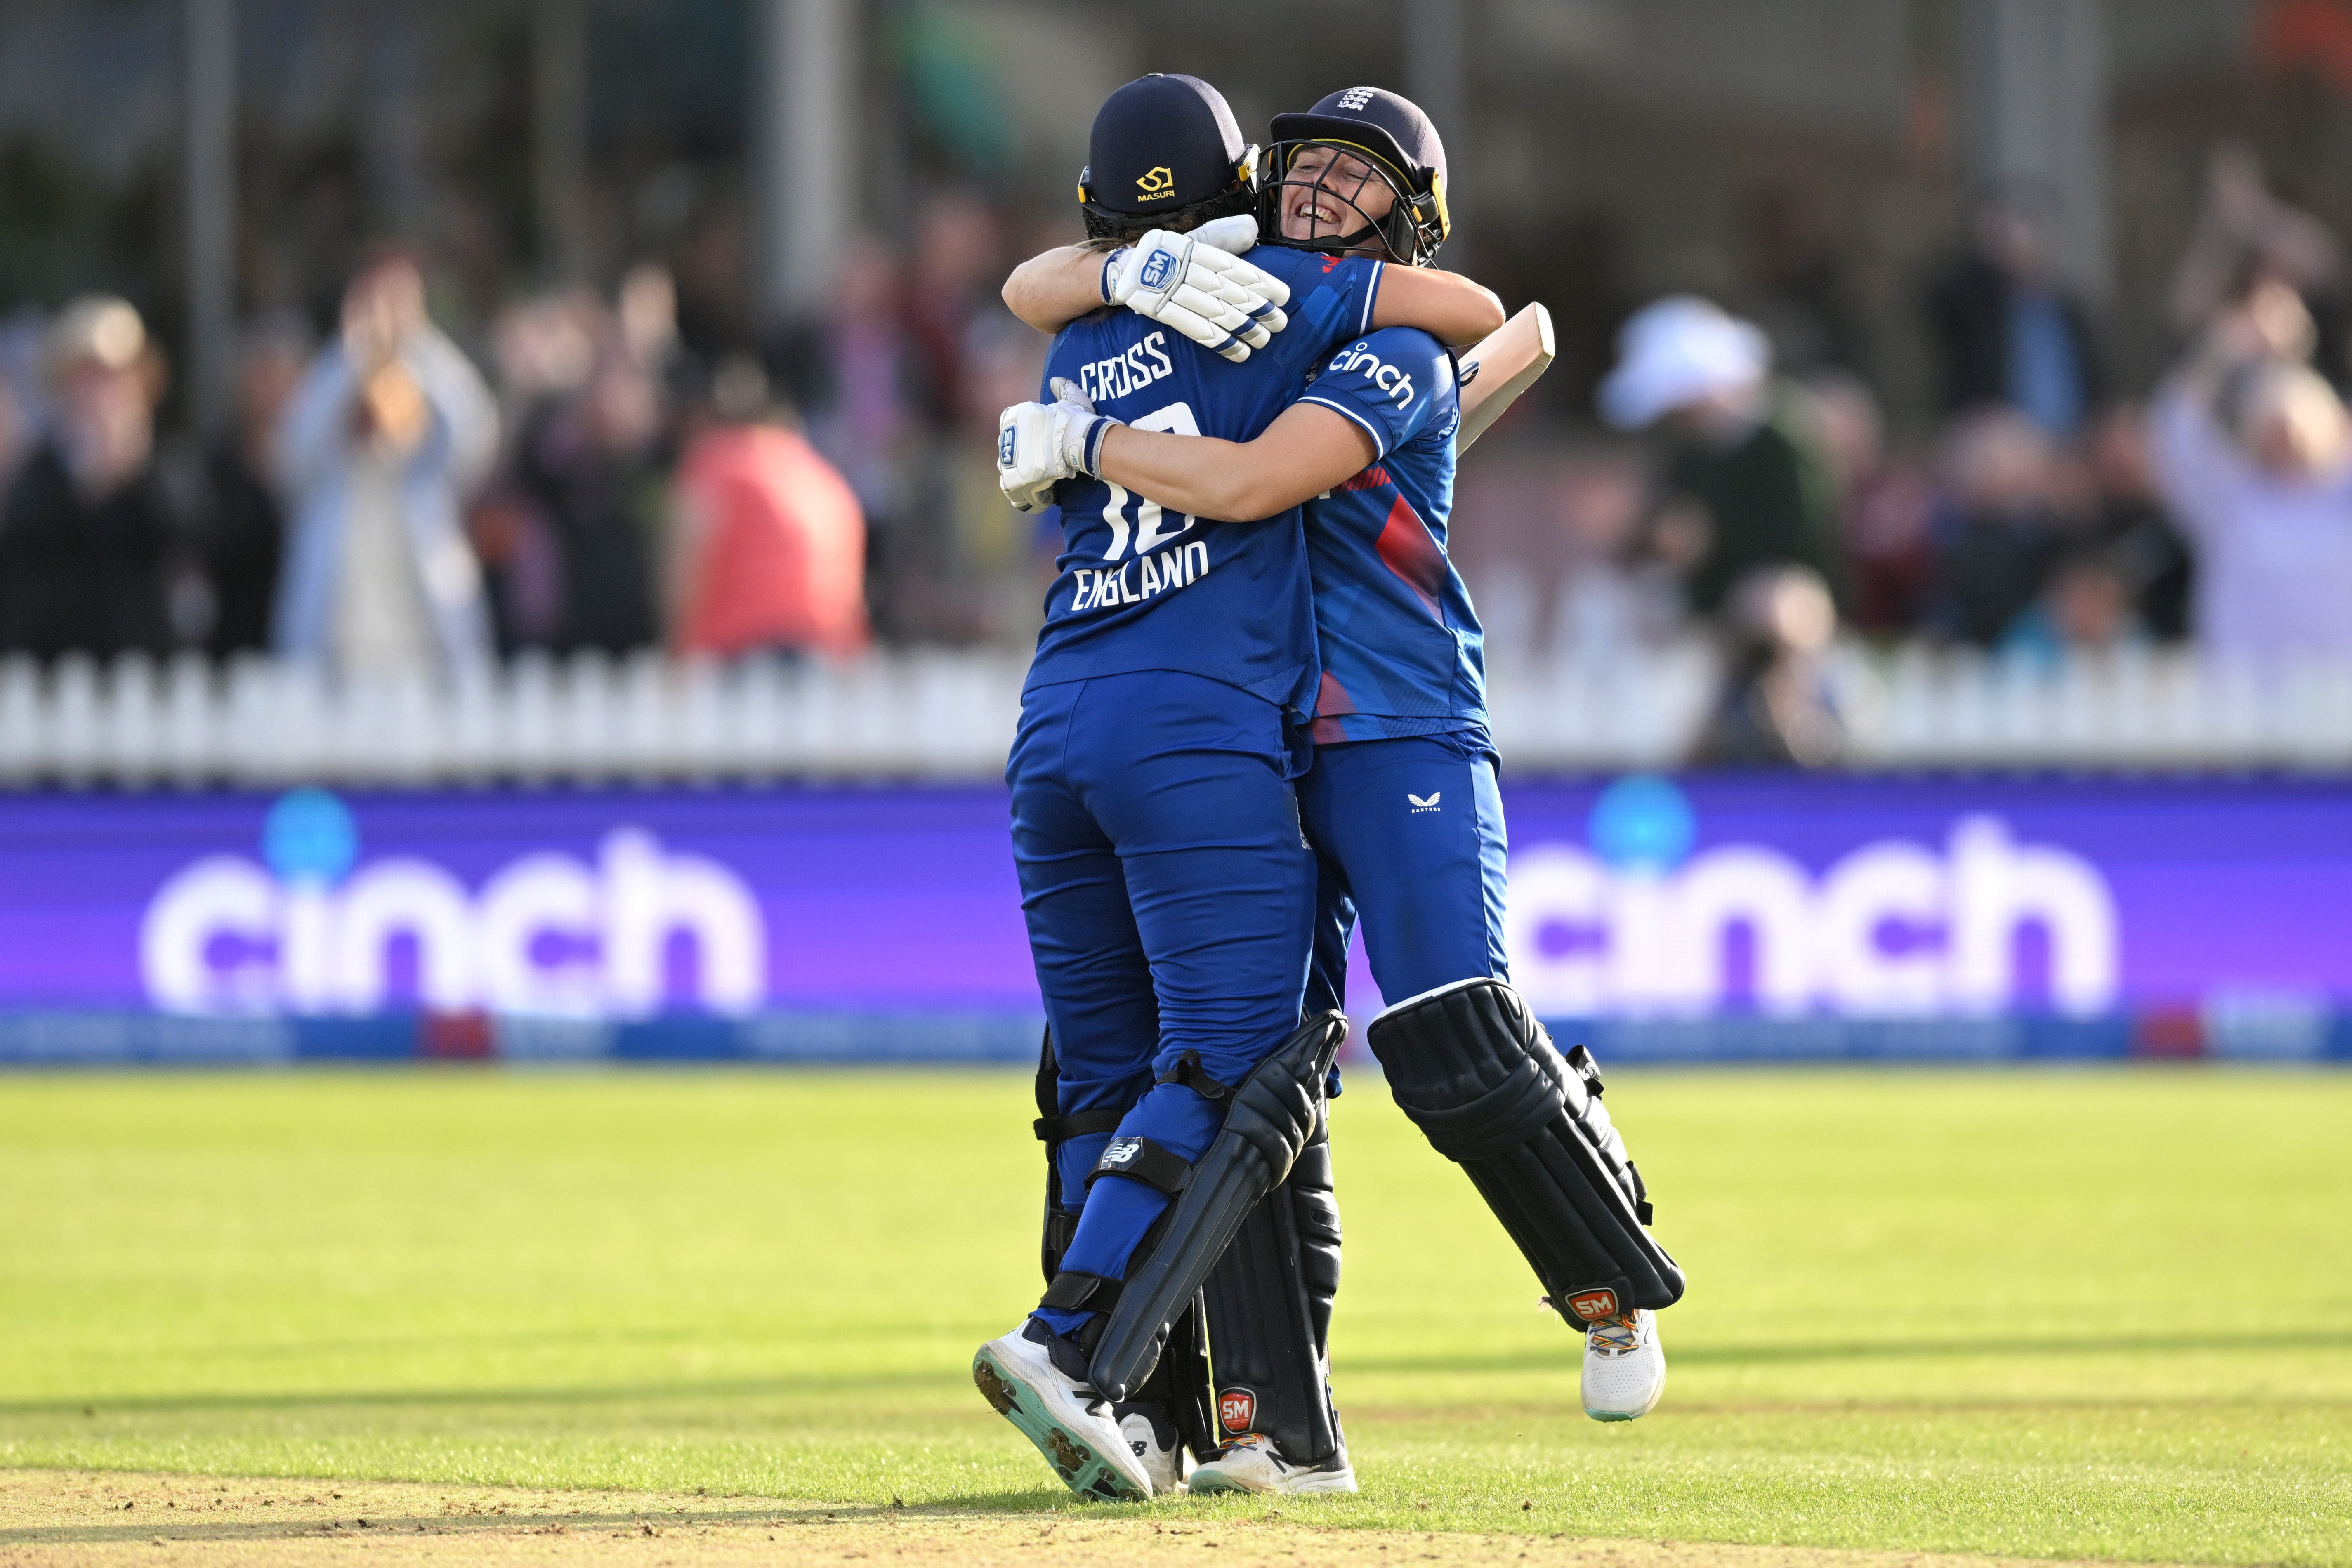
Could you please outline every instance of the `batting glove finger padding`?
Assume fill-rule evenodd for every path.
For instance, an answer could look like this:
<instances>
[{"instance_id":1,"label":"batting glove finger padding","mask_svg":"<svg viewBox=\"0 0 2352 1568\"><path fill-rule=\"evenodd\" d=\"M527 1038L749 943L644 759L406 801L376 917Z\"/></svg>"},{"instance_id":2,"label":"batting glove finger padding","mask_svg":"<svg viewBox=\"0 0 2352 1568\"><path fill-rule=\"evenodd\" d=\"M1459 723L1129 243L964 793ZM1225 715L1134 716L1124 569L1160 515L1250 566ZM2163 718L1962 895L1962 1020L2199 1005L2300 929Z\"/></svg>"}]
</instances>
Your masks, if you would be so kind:
<instances>
[{"instance_id":1,"label":"batting glove finger padding","mask_svg":"<svg viewBox=\"0 0 2352 1568\"><path fill-rule=\"evenodd\" d=\"M1053 503L1054 487L1064 479L1096 476L1103 437L1118 421L1093 413L1090 403L1070 383L1056 381L1055 391L1064 399L1054 404L1026 403L1007 406L1000 416L997 460L1000 489L1017 510L1029 513Z\"/></svg>"},{"instance_id":2,"label":"batting glove finger padding","mask_svg":"<svg viewBox=\"0 0 2352 1568\"><path fill-rule=\"evenodd\" d=\"M1260 307L1279 320L1287 321L1279 307L1288 304L1291 291L1286 282L1236 255L1231 255L1208 246L1197 247L1192 258L1199 267L1216 273L1221 282L1262 303ZM1281 330L1276 324L1271 330Z\"/></svg>"},{"instance_id":3,"label":"batting glove finger padding","mask_svg":"<svg viewBox=\"0 0 2352 1568\"><path fill-rule=\"evenodd\" d=\"M1287 320L1281 311L1245 289L1238 287L1196 268L1191 279L1176 291L1173 301L1195 311L1255 348L1262 348ZM1213 285L1205 289L1197 285L1204 280Z\"/></svg>"},{"instance_id":4,"label":"batting glove finger padding","mask_svg":"<svg viewBox=\"0 0 2352 1568\"><path fill-rule=\"evenodd\" d=\"M1039 416L1048 413L1046 405L1031 403L1008 405L1000 416L997 458L1000 489L1015 509L1024 513L1034 511L1050 503L1053 487L1065 474L1052 471L1058 464L1058 450L1048 447Z\"/></svg>"},{"instance_id":5,"label":"batting glove finger padding","mask_svg":"<svg viewBox=\"0 0 2352 1568\"><path fill-rule=\"evenodd\" d=\"M1253 329L1247 319L1196 289L1181 289L1145 310L1139 305L1130 307L1236 363L1245 361L1254 347L1238 334Z\"/></svg>"},{"instance_id":6,"label":"batting glove finger padding","mask_svg":"<svg viewBox=\"0 0 2352 1568\"><path fill-rule=\"evenodd\" d=\"M1189 232L1189 237L1205 247L1212 247L1229 256L1237 257L1244 255L1258 243L1259 226L1255 217L1248 214L1239 214L1205 222Z\"/></svg>"},{"instance_id":7,"label":"batting glove finger padding","mask_svg":"<svg viewBox=\"0 0 2352 1568\"><path fill-rule=\"evenodd\" d=\"M1277 280L1191 236L1153 230L1107 268L1108 300L1172 329L1235 363L1245 361L1254 347L1262 347L1287 321L1277 307L1288 295L1281 289L1281 302L1249 283L1250 277L1281 288ZM1230 269L1237 266L1247 269L1238 277Z\"/></svg>"}]
</instances>

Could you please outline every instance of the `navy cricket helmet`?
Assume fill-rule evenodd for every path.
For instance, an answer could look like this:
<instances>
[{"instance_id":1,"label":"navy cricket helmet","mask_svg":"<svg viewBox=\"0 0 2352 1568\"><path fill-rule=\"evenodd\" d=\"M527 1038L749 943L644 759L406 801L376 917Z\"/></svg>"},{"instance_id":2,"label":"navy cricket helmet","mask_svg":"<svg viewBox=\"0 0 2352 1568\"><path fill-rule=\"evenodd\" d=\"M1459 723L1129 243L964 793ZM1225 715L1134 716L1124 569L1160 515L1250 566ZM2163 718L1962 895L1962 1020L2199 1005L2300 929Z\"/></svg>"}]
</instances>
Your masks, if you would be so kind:
<instances>
[{"instance_id":1,"label":"navy cricket helmet","mask_svg":"<svg viewBox=\"0 0 2352 1568\"><path fill-rule=\"evenodd\" d=\"M1256 202L1258 148L1245 144L1225 99L1213 86L1192 76L1153 73L1122 86L1104 101L1092 126L1088 164L1079 177L1078 195L1089 238L1128 238L1154 228L1188 228L1218 217L1253 212Z\"/></svg>"},{"instance_id":2,"label":"navy cricket helmet","mask_svg":"<svg viewBox=\"0 0 2352 1568\"><path fill-rule=\"evenodd\" d=\"M1278 115L1273 120L1270 172L1262 200L1262 241L1330 254L1377 247L1399 263L1425 267L1450 232L1444 152L1439 135L1426 114L1410 100L1382 88L1357 87L1328 94L1307 112ZM1298 194L1310 192L1325 205L1336 201L1354 217L1313 218L1308 236L1294 238L1284 232L1282 208ZM1394 200L1387 212L1373 219L1360 204L1363 190L1375 178L1387 184ZM1298 168L1299 154L1318 147L1336 154Z\"/></svg>"}]
</instances>

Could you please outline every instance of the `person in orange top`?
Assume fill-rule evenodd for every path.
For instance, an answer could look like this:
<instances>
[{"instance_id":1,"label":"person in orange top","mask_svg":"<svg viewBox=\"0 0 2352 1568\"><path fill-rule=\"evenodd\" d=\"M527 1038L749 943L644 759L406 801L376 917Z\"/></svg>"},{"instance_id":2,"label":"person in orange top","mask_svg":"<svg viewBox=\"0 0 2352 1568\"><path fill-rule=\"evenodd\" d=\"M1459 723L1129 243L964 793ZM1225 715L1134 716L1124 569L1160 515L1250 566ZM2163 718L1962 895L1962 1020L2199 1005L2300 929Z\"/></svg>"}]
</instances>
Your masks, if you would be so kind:
<instances>
[{"instance_id":1,"label":"person in orange top","mask_svg":"<svg viewBox=\"0 0 2352 1568\"><path fill-rule=\"evenodd\" d=\"M757 415L766 390L728 384L759 375L747 362L722 366L715 398L720 418L691 440L676 473L677 512L672 542L673 589L672 648L678 654L729 658L763 650L849 654L871 640L864 595L865 521L859 502L843 477L794 430Z\"/></svg>"}]
</instances>

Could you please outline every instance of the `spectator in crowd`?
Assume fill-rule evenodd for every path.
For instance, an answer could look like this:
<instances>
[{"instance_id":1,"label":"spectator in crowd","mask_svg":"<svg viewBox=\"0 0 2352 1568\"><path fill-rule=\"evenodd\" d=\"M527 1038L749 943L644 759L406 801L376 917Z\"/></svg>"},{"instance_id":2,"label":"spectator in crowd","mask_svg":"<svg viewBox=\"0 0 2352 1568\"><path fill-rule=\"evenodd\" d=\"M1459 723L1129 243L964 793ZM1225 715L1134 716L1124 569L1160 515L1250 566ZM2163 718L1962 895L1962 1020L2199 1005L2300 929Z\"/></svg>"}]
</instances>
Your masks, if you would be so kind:
<instances>
[{"instance_id":1,"label":"spectator in crowd","mask_svg":"<svg viewBox=\"0 0 2352 1568\"><path fill-rule=\"evenodd\" d=\"M2160 390L2150 418L2150 447L2161 491L2198 556L2192 625L2200 647L2223 658L2260 660L2289 656L2352 654L2352 422L2336 393L2306 363L2316 336L2312 321L2294 289L2267 280L2216 318L2189 358Z\"/></svg>"},{"instance_id":2,"label":"spectator in crowd","mask_svg":"<svg viewBox=\"0 0 2352 1568\"><path fill-rule=\"evenodd\" d=\"M271 446L283 411L310 357L310 334L299 319L289 316L267 319L249 331L238 360L236 388L236 425L230 440L211 455L208 515L204 534L204 552L215 608L208 644L217 657L266 650L269 645L270 623L283 553L284 516L271 481Z\"/></svg>"},{"instance_id":3,"label":"spectator in crowd","mask_svg":"<svg viewBox=\"0 0 2352 1568\"><path fill-rule=\"evenodd\" d=\"M1809 567L1777 565L1753 573L1742 581L1725 610L1723 627L1727 646L1722 695L1699 739L1693 761L1703 765L1821 765L1834 760L1844 745L1844 725L1825 675L1823 658L1837 631L1837 612L1826 585Z\"/></svg>"},{"instance_id":4,"label":"spectator in crowd","mask_svg":"<svg viewBox=\"0 0 2352 1568\"><path fill-rule=\"evenodd\" d=\"M1790 374L1814 373L1834 368L1854 373L1864 367L1867 347L1838 246L1825 226L1820 204L1811 190L1775 182L1752 192L1741 210L1744 284L1737 300L1742 313L1767 332L1777 362Z\"/></svg>"},{"instance_id":5,"label":"spectator in crowd","mask_svg":"<svg viewBox=\"0 0 2352 1568\"><path fill-rule=\"evenodd\" d=\"M2094 532L2105 562L2129 588L2134 620L2148 637L2175 643L2188 637L2194 562L2158 495L2147 448L2145 409L2134 405L2118 405L2102 415L2088 441L2085 458L2095 511Z\"/></svg>"},{"instance_id":6,"label":"spectator in crowd","mask_svg":"<svg viewBox=\"0 0 2352 1568\"><path fill-rule=\"evenodd\" d=\"M47 323L36 309L21 307L0 318L0 495L37 445L42 430L42 384Z\"/></svg>"},{"instance_id":7,"label":"spectator in crowd","mask_svg":"<svg viewBox=\"0 0 2352 1568\"><path fill-rule=\"evenodd\" d=\"M913 402L920 376L913 337L902 319L901 275L897 258L880 239L868 234L852 242L842 260L832 298L822 319L803 323L776 357L787 388L804 418L809 441L850 483L866 520L869 603L889 603L889 549L908 531L909 489L924 436Z\"/></svg>"},{"instance_id":8,"label":"spectator in crowd","mask_svg":"<svg viewBox=\"0 0 2352 1568\"><path fill-rule=\"evenodd\" d=\"M2034 189L2020 187L1995 191L1979 203L1972 225L1972 246L1933 286L1929 299L1929 315L1942 361L1945 406L1956 414L1995 405L2015 409L2056 440L2070 438L2082 429L2101 398L2099 372L2084 312L2076 298L2059 284L2054 253L2053 202Z\"/></svg>"},{"instance_id":9,"label":"spectator in crowd","mask_svg":"<svg viewBox=\"0 0 2352 1568\"><path fill-rule=\"evenodd\" d=\"M679 654L730 658L761 652L847 654L865 647L868 637L864 590L865 523L854 491L799 433L782 426L769 401L765 377L756 363L744 355L723 362L713 380L709 407L686 448L676 476L671 534L672 647Z\"/></svg>"},{"instance_id":10,"label":"spectator in crowd","mask_svg":"<svg viewBox=\"0 0 2352 1568\"><path fill-rule=\"evenodd\" d=\"M938 194L925 204L918 224L903 310L904 327L917 360L922 412L935 426L951 426L963 413L970 333L973 320L994 302L1001 279L1003 237L995 212L973 194L950 191Z\"/></svg>"},{"instance_id":11,"label":"spectator in crowd","mask_svg":"<svg viewBox=\"0 0 2352 1568\"><path fill-rule=\"evenodd\" d=\"M2259 158L2242 142L2227 142L2214 147L2208 160L2205 197L2191 240L2174 274L2170 302L2173 322L2185 338L2193 338L2233 300L2244 299L2258 283L2279 283L2296 291L2318 327L2317 366L2340 386L2346 382L2346 313L2342 293L2342 251L2334 236L2318 218L2283 203L2270 192Z\"/></svg>"},{"instance_id":12,"label":"spectator in crowd","mask_svg":"<svg viewBox=\"0 0 2352 1568\"><path fill-rule=\"evenodd\" d=\"M489 334L502 431L523 433L499 475L467 514L469 538L485 574L495 635L500 652L556 647L562 637L565 614L563 564L554 522L530 492L519 469L540 424L585 384L596 363L598 340L610 334L604 304L587 288L574 288L510 301L495 315Z\"/></svg>"},{"instance_id":13,"label":"spectator in crowd","mask_svg":"<svg viewBox=\"0 0 2352 1568\"><path fill-rule=\"evenodd\" d=\"M2011 619L2000 640L2000 652L2045 668L2056 668L2072 655L2112 650L2146 643L2145 630L2135 606L2135 585L2127 569L2110 550L2084 542L2073 546L2054 563L2041 597Z\"/></svg>"},{"instance_id":14,"label":"spectator in crowd","mask_svg":"<svg viewBox=\"0 0 2352 1568\"><path fill-rule=\"evenodd\" d=\"M461 505L486 475L497 453L498 415L488 390L463 353L426 318L422 279L414 261L395 254L374 262L354 278L344 297L341 339L319 355L290 400L276 447L276 468L292 516L289 547L274 614L274 643L283 655L330 661L347 674L462 672L483 665L492 651L481 572L462 524Z\"/></svg>"},{"instance_id":15,"label":"spectator in crowd","mask_svg":"<svg viewBox=\"0 0 2352 1568\"><path fill-rule=\"evenodd\" d=\"M1848 593L1850 619L1858 629L1882 637L1907 632L1918 620L1932 565L1931 519L1935 489L1919 463L1887 453L1877 400L1859 377L1836 373L1809 376L1801 387L1812 405L1812 420L1832 483Z\"/></svg>"},{"instance_id":16,"label":"spectator in crowd","mask_svg":"<svg viewBox=\"0 0 2352 1568\"><path fill-rule=\"evenodd\" d=\"M651 543L660 507L660 445L667 424L661 366L670 341L657 318L660 289L653 279L634 272L621 289L620 307L594 321L595 344L584 381L572 395L532 416L525 430L515 463L520 487L549 530L557 584L548 645L560 653L591 649L619 655L659 644Z\"/></svg>"},{"instance_id":17,"label":"spectator in crowd","mask_svg":"<svg viewBox=\"0 0 2352 1568\"><path fill-rule=\"evenodd\" d=\"M185 532L169 504L154 462L153 407L161 390L162 370L136 309L119 298L93 295L76 300L51 323L44 353L52 405L51 429L17 472L0 513L0 648L47 658L79 652L104 658L130 652L163 654L178 643L172 610L175 578L188 575Z\"/></svg>"},{"instance_id":18,"label":"spectator in crowd","mask_svg":"<svg viewBox=\"0 0 2352 1568\"><path fill-rule=\"evenodd\" d=\"M998 299L1003 264L1003 233L996 212L971 192L946 191L926 201L916 227L899 314L919 429L904 503L889 520L893 531L877 541L880 572L875 607L893 634L904 639L969 643L992 632L990 608L972 592L966 536L982 485L992 473L995 419L1001 406L978 395L993 339L1024 339L1026 331L1012 328ZM999 497L986 515L999 521L1006 510ZM1034 395L1034 379L1022 395Z\"/></svg>"},{"instance_id":19,"label":"spectator in crowd","mask_svg":"<svg viewBox=\"0 0 2352 1568\"><path fill-rule=\"evenodd\" d=\"M863 235L847 247L824 318L793 338L784 357L794 378L790 389L806 420L809 439L847 479L875 526L899 510L906 481L903 468L911 419L908 401L916 373L912 344L899 317L899 276L896 259L878 238Z\"/></svg>"},{"instance_id":20,"label":"spectator in crowd","mask_svg":"<svg viewBox=\"0 0 2352 1568\"><path fill-rule=\"evenodd\" d=\"M1637 452L1615 445L1556 451L1523 444L1482 445L1477 461L1464 466L1449 527L1448 552L1470 584L1482 625L1490 668L1559 658L1601 661L1643 655L1673 635L1683 616L1681 587L1664 564L1636 553L1650 501L1651 480Z\"/></svg>"},{"instance_id":21,"label":"spectator in crowd","mask_svg":"<svg viewBox=\"0 0 2352 1568\"><path fill-rule=\"evenodd\" d=\"M1999 643L2015 617L2041 596L2055 561L2070 540L2060 507L2059 453L2042 428L2017 410L1992 407L1957 422L1946 441L1942 465L1945 484L1933 518L1933 561L1922 628L1942 638L1990 648Z\"/></svg>"},{"instance_id":22,"label":"spectator in crowd","mask_svg":"<svg viewBox=\"0 0 2352 1568\"><path fill-rule=\"evenodd\" d=\"M29 455L36 440L32 414L12 378L0 373L0 495L4 495L23 459Z\"/></svg>"},{"instance_id":23,"label":"spectator in crowd","mask_svg":"<svg viewBox=\"0 0 2352 1568\"><path fill-rule=\"evenodd\" d=\"M1769 379L1769 352L1761 331L1696 298L1675 296L1637 311L1619 333L1620 363L1601 388L1601 412L1610 424L1629 430L1664 423L1675 440L1664 479L1675 500L1664 516L1664 552L1686 562L1686 593L1693 610L1713 615L1743 579L1764 568L1801 564L1831 584L1839 580L1832 535L1830 485L1801 405Z\"/></svg>"}]
</instances>

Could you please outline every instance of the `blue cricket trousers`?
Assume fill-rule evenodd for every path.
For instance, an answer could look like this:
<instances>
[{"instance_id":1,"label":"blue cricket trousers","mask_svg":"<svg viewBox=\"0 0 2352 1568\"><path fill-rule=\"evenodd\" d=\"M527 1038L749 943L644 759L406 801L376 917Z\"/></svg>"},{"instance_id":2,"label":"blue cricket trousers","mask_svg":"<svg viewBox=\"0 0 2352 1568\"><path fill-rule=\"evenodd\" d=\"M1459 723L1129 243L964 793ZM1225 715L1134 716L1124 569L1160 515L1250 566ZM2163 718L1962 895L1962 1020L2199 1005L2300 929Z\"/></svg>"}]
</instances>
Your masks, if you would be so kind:
<instances>
[{"instance_id":1,"label":"blue cricket trousers","mask_svg":"<svg viewBox=\"0 0 2352 1568\"><path fill-rule=\"evenodd\" d=\"M1307 1011L1343 1007L1349 940L1360 913L1370 966L1386 1004L1393 1005L1460 979L1508 976L1504 934L1507 880L1507 838L1491 742L1480 730L1441 734L1321 745L1298 790L1303 818L1318 860L1318 900Z\"/></svg>"},{"instance_id":2,"label":"blue cricket trousers","mask_svg":"<svg viewBox=\"0 0 2352 1568\"><path fill-rule=\"evenodd\" d=\"M1181 1084L1154 1082L1191 1055L1205 1077L1236 1084L1298 1027L1311 943L1318 870L1304 840L1293 782L1301 757L1281 709L1218 681L1177 671L1142 671L1031 689L1007 770L1023 906L1056 1057L1061 1113L1123 1109L1118 1135L1148 1137L1186 1159L1199 1159L1222 1122L1223 1109ZM1084 1184L1110 1133L1069 1139L1059 1156L1064 1205L1083 1215L1064 1264L1067 1268L1122 1279L1132 1251L1169 1199L1134 1180ZM1073 1331L1088 1314L1042 1310L1058 1331Z\"/></svg>"}]
</instances>

